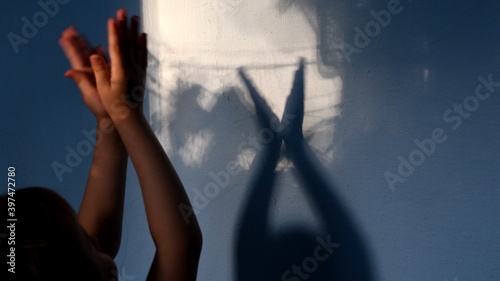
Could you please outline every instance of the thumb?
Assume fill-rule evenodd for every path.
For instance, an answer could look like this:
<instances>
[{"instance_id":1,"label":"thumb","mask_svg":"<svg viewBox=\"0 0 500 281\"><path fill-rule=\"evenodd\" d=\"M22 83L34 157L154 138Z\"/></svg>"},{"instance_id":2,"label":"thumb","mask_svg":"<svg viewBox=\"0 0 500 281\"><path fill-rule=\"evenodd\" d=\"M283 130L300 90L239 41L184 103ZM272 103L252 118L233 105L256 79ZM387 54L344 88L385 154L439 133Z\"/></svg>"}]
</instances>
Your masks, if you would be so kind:
<instances>
[{"instance_id":1,"label":"thumb","mask_svg":"<svg viewBox=\"0 0 500 281\"><path fill-rule=\"evenodd\" d=\"M102 57L102 56L94 54L90 58L92 68L95 76L96 82L97 87L100 93L104 90L104 91L110 87L110 78L107 65L105 61Z\"/></svg>"},{"instance_id":2,"label":"thumb","mask_svg":"<svg viewBox=\"0 0 500 281\"><path fill-rule=\"evenodd\" d=\"M66 72L64 76L74 81L75 82L82 92L86 92L92 89L93 88L92 81L89 80L88 73L84 71L72 69L71 69Z\"/></svg>"},{"instance_id":3,"label":"thumb","mask_svg":"<svg viewBox=\"0 0 500 281\"><path fill-rule=\"evenodd\" d=\"M81 71L75 69L71 69L67 71L66 72L64 75L65 77L70 79L72 80L78 85L84 82L85 80L85 73L84 73Z\"/></svg>"}]
</instances>

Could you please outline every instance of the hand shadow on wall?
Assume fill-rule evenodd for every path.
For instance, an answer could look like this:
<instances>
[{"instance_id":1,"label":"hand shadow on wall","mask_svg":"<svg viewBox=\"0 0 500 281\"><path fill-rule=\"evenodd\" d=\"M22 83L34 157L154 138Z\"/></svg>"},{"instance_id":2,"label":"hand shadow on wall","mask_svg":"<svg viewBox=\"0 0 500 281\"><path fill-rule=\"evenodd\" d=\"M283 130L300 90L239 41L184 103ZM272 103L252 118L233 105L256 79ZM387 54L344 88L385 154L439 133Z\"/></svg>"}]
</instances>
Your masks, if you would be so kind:
<instances>
[{"instance_id":1,"label":"hand shadow on wall","mask_svg":"<svg viewBox=\"0 0 500 281\"><path fill-rule=\"evenodd\" d=\"M237 263L237 280L372 280L371 266L367 252L360 234L340 200L333 191L334 186L321 170L321 166L302 134L302 126L304 115L304 63L302 59L295 76L291 93L288 98L281 123L262 97L253 86L243 69L240 69L240 75L255 105L260 132L274 132L271 139L254 159L252 169L258 170L254 178L240 219L241 223L237 231L236 253ZM277 173L275 169L280 157L282 140L285 145L285 155L294 165L293 171L302 180L303 188L317 211L326 233L314 234L300 226L280 230L276 235L270 231L268 218L273 190Z\"/></svg>"}]
</instances>

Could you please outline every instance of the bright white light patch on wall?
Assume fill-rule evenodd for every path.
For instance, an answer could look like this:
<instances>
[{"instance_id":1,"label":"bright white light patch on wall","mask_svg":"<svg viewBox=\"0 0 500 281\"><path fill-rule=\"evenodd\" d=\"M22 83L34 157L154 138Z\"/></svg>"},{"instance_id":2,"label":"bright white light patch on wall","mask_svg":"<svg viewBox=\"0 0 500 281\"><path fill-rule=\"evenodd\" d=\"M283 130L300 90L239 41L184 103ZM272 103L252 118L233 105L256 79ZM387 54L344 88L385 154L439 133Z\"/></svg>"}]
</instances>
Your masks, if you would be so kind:
<instances>
[{"instance_id":1,"label":"bright white light patch on wall","mask_svg":"<svg viewBox=\"0 0 500 281\"><path fill-rule=\"evenodd\" d=\"M270 100L280 116L283 109L285 99L291 86L290 82L299 57L305 57L308 62L314 62L316 58L316 36L303 15L296 9L289 9L283 14L276 9L277 1L256 0L249 3L234 1L218 10L214 3L222 1L199 2L195 1L169 1L145 0L145 28L160 46L153 46L153 50L167 66L166 71L195 79L211 92L221 88L220 77L233 77L237 67L244 66L261 76L262 83L258 83L264 95ZM332 88L329 79L307 76L307 85L314 85L315 90L321 88L324 94L329 93L328 98L323 100L323 104L336 105L339 100L340 88ZM316 70L314 64L307 68L308 73ZM225 82L235 85L241 85L239 80ZM308 95L312 96L319 92L309 90Z\"/></svg>"},{"instance_id":2,"label":"bright white light patch on wall","mask_svg":"<svg viewBox=\"0 0 500 281\"><path fill-rule=\"evenodd\" d=\"M207 91L202 91L198 96L196 99L197 102L200 107L205 110L205 111L210 112L214 106L216 102L216 97L213 96L216 95Z\"/></svg>"},{"instance_id":3,"label":"bright white light patch on wall","mask_svg":"<svg viewBox=\"0 0 500 281\"><path fill-rule=\"evenodd\" d=\"M213 143L213 139L214 133L208 130L203 130L195 134L191 134L187 137L186 141L179 151L180 156L186 167L197 167L201 165L205 158L205 155L208 153L209 149Z\"/></svg>"},{"instance_id":4,"label":"bright white light patch on wall","mask_svg":"<svg viewBox=\"0 0 500 281\"><path fill-rule=\"evenodd\" d=\"M255 158L256 154L256 153L255 149L244 149L237 155L236 160L239 166L243 168L241 169L248 170L249 170L250 167Z\"/></svg>"},{"instance_id":5,"label":"bright white light patch on wall","mask_svg":"<svg viewBox=\"0 0 500 281\"><path fill-rule=\"evenodd\" d=\"M225 170L227 162L236 161L243 170L231 179L230 188L221 193L226 200L230 197L231 203L218 201L223 197L214 199L209 208L203 214L219 217L224 210L213 207L235 204L239 206L244 198L238 197L248 186L249 175L256 175L252 164L261 160L261 151L247 143L240 149L238 145L249 140L244 136L257 136L259 128L249 93L237 74L237 68L242 67L274 113L281 118L292 87L294 75L300 58L306 59L304 133L317 157L325 164L331 164L333 157L333 120L339 113L337 106L340 102L343 83L341 77L325 78L320 74L316 63L318 49L317 36L303 11L293 5L284 10L278 7L279 1L259 0L252 1L232 0L207 1L181 0L143 0L144 27L149 36L150 51L160 60L162 76L161 101L151 100L149 109L152 115L158 112L163 129L159 136L172 146L172 152L177 152L188 174L202 169L215 172ZM205 250L204 255L211 259L201 263L200 278L208 281L211 277L222 280L233 280L230 268L235 267L231 258L232 244L217 244L217 251ZM276 170L288 176L277 182L286 186L295 180L293 164L285 159L279 159ZM294 208L294 204L282 204L278 220L285 222L290 215L297 217L296 213L286 208ZM183 98L192 102L192 108L176 106L176 101ZM222 268L216 265L219 259L212 259L216 255L223 255L228 257ZM284 200L303 200L303 196L291 192ZM305 221L315 222L311 212L301 212ZM225 229L216 231L233 231L230 221ZM184 144L184 138L185 134L190 134ZM203 186L206 182L192 182ZM206 130L214 134L206 135ZM209 235L208 239L218 239ZM245 100L240 103L237 99Z\"/></svg>"},{"instance_id":6,"label":"bright white light patch on wall","mask_svg":"<svg viewBox=\"0 0 500 281\"><path fill-rule=\"evenodd\" d=\"M328 162L332 159L331 151L327 151L331 144L333 132L333 117L339 114L335 107L340 101L342 86L340 77L326 79L319 74L316 64L316 35L300 9L290 8L283 12L277 8L278 1L257 0L250 2L233 0L200 2L172 0L166 1L144 0L144 8L145 30L150 34L151 50L162 62L162 72L167 73L164 77L162 94L167 95L176 90L176 80L180 78L191 83L203 85L204 92L197 98L198 105L209 113L218 95L225 87L235 87L244 88L236 73L238 67L243 66L276 115L281 116L292 85L294 75L299 57L304 57L307 61L305 82L306 90L304 129L310 137L311 143ZM149 106L152 113L158 110L159 103L154 103Z\"/></svg>"}]
</instances>

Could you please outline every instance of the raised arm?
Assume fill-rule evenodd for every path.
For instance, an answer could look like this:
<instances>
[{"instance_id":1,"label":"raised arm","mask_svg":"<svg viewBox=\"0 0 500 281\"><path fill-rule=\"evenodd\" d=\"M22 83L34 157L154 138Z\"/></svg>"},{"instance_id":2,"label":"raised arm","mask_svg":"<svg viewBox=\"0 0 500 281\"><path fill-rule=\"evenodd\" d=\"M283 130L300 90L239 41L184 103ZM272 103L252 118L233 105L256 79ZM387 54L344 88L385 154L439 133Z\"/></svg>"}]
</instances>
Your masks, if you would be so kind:
<instances>
[{"instance_id":1,"label":"raised arm","mask_svg":"<svg viewBox=\"0 0 500 281\"><path fill-rule=\"evenodd\" d=\"M80 89L84 102L96 117L97 125L95 131L88 132L96 138L93 159L83 199L78 216L80 223L89 235L97 240L98 246L102 252L114 257L118 251L121 239L123 207L127 161L128 155L118 133L114 128L109 115L105 110L98 94L94 75L91 68L89 58L92 53L102 53L101 49L92 50L84 38L72 26L64 31L59 42L71 65L71 69L65 75L74 81Z\"/></svg>"},{"instance_id":2,"label":"raised arm","mask_svg":"<svg viewBox=\"0 0 500 281\"><path fill-rule=\"evenodd\" d=\"M109 51L111 60L111 71L106 67L106 63L102 56L96 55L91 56L91 61L101 99L105 108L113 121L129 154L139 179L144 200L149 228L156 247L156 254L147 280L195 280L202 241L201 232L194 214L187 225L178 207L181 204L191 206L187 195L181 182L160 143L150 127L142 112L142 99L147 61L146 34L138 34L138 18L133 16L130 27L127 26L127 18L124 10L119 10L117 19L108 20Z\"/></svg>"}]
</instances>

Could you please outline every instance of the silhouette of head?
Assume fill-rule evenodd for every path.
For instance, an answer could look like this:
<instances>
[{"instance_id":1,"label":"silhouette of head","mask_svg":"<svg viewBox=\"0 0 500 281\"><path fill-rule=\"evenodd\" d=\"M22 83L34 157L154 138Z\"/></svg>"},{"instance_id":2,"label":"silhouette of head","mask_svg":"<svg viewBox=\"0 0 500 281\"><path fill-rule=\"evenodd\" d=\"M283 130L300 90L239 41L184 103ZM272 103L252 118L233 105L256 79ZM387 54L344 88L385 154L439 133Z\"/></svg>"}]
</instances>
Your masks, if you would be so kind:
<instances>
[{"instance_id":1,"label":"silhouette of head","mask_svg":"<svg viewBox=\"0 0 500 281\"><path fill-rule=\"evenodd\" d=\"M7 195L0 197L0 205L3 215L3 220L7 222L11 212L15 214L15 222L8 221L9 231L8 236L16 239L7 240L8 248L9 256L15 254L15 274L19 280L102 280L109 281L115 279L116 267L112 258L98 251L97 246L78 222L76 214L69 204L58 194L46 188L38 187L31 187L17 190L12 197ZM14 202L15 205L8 206L9 202ZM9 201L8 198L12 198L16 201Z\"/></svg>"}]
</instances>

